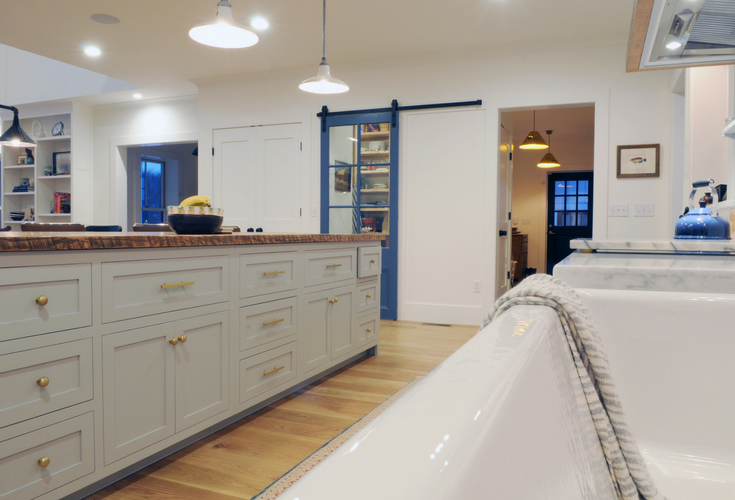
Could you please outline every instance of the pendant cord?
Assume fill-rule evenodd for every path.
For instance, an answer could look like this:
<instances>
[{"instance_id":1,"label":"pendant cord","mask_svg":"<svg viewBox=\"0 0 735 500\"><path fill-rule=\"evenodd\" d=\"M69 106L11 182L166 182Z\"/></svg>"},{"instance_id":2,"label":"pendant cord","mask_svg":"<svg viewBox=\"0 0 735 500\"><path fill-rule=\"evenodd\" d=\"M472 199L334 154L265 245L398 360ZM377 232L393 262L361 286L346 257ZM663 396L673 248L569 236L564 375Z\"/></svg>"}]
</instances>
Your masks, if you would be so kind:
<instances>
[{"instance_id":1,"label":"pendant cord","mask_svg":"<svg viewBox=\"0 0 735 500\"><path fill-rule=\"evenodd\" d=\"M323 0L323 56L322 61L326 63L326 0Z\"/></svg>"}]
</instances>

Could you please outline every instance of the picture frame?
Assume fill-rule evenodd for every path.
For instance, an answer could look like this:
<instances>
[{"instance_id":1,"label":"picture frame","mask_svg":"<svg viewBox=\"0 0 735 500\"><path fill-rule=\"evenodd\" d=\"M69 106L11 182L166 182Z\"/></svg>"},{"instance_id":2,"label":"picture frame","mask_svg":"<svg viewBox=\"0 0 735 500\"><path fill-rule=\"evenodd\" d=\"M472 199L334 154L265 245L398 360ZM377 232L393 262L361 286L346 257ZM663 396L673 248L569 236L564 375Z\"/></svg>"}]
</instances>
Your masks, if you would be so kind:
<instances>
[{"instance_id":1,"label":"picture frame","mask_svg":"<svg viewBox=\"0 0 735 500\"><path fill-rule=\"evenodd\" d=\"M53 152L53 175L70 175L71 171L71 153L68 151L64 152Z\"/></svg>"},{"instance_id":2,"label":"picture frame","mask_svg":"<svg viewBox=\"0 0 735 500\"><path fill-rule=\"evenodd\" d=\"M621 145L617 146L617 178L659 177L660 173L660 144L644 144L642 145Z\"/></svg>"},{"instance_id":3,"label":"picture frame","mask_svg":"<svg viewBox=\"0 0 735 500\"><path fill-rule=\"evenodd\" d=\"M334 176L334 190L341 192L350 192L351 188L351 179L352 167L344 167L342 168L336 168Z\"/></svg>"},{"instance_id":4,"label":"picture frame","mask_svg":"<svg viewBox=\"0 0 735 500\"><path fill-rule=\"evenodd\" d=\"M17 165L19 166L26 165L27 163L27 155L23 154L24 155L17 155Z\"/></svg>"}]
</instances>

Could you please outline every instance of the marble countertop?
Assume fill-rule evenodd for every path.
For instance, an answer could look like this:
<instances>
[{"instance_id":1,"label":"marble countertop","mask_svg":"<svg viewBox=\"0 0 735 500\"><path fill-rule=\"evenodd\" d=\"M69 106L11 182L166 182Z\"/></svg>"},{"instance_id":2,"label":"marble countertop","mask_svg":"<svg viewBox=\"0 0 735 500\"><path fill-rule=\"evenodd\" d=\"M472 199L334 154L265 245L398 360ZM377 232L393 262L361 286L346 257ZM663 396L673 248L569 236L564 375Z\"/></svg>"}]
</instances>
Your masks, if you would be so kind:
<instances>
[{"instance_id":1,"label":"marble countertop","mask_svg":"<svg viewBox=\"0 0 735 500\"><path fill-rule=\"evenodd\" d=\"M735 241L731 240L685 240L681 239L637 241L600 241L580 239L570 241L570 248L581 250L590 250L598 252L623 253L690 253L735 254Z\"/></svg>"},{"instance_id":2,"label":"marble countertop","mask_svg":"<svg viewBox=\"0 0 735 500\"><path fill-rule=\"evenodd\" d=\"M199 235L178 235L173 233L125 232L0 232L0 252L122 249L145 248L193 247L210 246L309 243L380 241L386 239L385 235L376 233L339 235L340 234L290 234L268 233L246 233Z\"/></svg>"}]
</instances>

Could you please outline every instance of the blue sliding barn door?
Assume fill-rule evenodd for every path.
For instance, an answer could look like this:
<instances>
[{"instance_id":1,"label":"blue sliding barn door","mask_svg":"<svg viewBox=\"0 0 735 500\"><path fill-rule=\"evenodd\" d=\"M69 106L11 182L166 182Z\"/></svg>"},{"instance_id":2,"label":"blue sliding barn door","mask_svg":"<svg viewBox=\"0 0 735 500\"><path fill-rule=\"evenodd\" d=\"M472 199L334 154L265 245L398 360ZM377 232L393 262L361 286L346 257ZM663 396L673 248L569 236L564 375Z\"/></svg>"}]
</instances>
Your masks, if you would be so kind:
<instances>
[{"instance_id":1,"label":"blue sliding barn door","mask_svg":"<svg viewBox=\"0 0 735 500\"><path fill-rule=\"evenodd\" d=\"M321 232L331 234L354 234L377 232L387 236L382 249L381 303L381 319L397 319L398 213L398 113L376 112L350 115L327 115L326 122L322 128L321 153Z\"/></svg>"}]
</instances>

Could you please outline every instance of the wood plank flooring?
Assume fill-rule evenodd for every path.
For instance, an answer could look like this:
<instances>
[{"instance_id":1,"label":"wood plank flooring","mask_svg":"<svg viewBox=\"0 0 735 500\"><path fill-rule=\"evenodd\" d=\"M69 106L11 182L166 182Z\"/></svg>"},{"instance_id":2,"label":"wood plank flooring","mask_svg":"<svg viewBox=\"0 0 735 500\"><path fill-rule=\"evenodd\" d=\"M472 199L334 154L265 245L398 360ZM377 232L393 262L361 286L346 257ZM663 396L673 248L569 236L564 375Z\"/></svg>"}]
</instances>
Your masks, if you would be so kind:
<instances>
[{"instance_id":1,"label":"wood plank flooring","mask_svg":"<svg viewBox=\"0 0 735 500\"><path fill-rule=\"evenodd\" d=\"M230 500L251 498L339 433L370 411L417 376L426 375L473 336L479 326L459 326L445 327L398 321L381 321L381 344L379 356L363 358L277 402L89 497L93 500L161 500L168 499L191 500Z\"/></svg>"}]
</instances>

